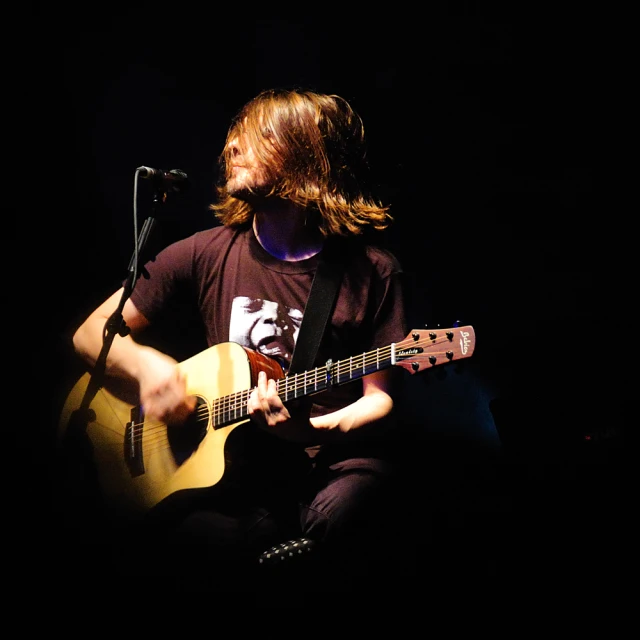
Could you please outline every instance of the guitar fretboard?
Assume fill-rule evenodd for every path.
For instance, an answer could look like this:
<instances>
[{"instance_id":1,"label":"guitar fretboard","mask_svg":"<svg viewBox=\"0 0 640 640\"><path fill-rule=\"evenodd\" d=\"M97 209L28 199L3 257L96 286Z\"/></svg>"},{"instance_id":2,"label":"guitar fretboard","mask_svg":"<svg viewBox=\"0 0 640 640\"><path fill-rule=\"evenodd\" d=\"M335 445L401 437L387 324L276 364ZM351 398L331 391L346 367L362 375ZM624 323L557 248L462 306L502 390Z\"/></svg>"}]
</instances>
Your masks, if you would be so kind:
<instances>
[{"instance_id":1,"label":"guitar fretboard","mask_svg":"<svg viewBox=\"0 0 640 640\"><path fill-rule=\"evenodd\" d=\"M392 365L392 356L394 344L337 362L328 361L325 366L312 369L301 373L288 375L276 381L278 395L284 403L321 392L333 386L339 386L356 380ZM248 402L252 389L233 393L213 402L213 424L216 429L248 418Z\"/></svg>"},{"instance_id":2,"label":"guitar fretboard","mask_svg":"<svg viewBox=\"0 0 640 640\"><path fill-rule=\"evenodd\" d=\"M457 359L469 357L473 352L475 344L475 335L471 326L465 326L452 329L422 330L413 330L403 341L334 362L330 360L323 366L303 372L286 376L276 380L277 392L283 403L321 392L334 386L342 385L397 364L413 374L424 369L448 363ZM218 399L213 402L212 417L214 428L219 428L248 418L248 401L253 389L246 389Z\"/></svg>"}]
</instances>

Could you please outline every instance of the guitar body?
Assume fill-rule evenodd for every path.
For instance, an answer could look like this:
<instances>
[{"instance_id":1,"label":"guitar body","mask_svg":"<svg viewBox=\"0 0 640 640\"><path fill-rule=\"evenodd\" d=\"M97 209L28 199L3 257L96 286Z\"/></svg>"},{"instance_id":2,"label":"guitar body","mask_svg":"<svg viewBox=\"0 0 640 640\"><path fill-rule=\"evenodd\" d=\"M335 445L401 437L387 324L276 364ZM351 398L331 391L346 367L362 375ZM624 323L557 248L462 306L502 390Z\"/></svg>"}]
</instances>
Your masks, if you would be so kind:
<instances>
[{"instance_id":1,"label":"guitar body","mask_svg":"<svg viewBox=\"0 0 640 640\"><path fill-rule=\"evenodd\" d=\"M266 370L269 376L277 379L283 377L283 371L276 362L238 344L230 342L216 345L179 364L186 375L188 393L198 397L198 406L192 421L180 427L170 427L162 423L148 422L130 390L117 388L106 383L95 395L89 405L88 418L83 420L75 411L81 407L90 381L89 372L80 378L66 399L59 424L60 441L69 443L74 438L86 437L89 441L93 467L103 500L127 512L142 514L172 494L181 490L210 487L220 482L230 462L226 453L229 434L239 425L248 422L247 418L215 429L211 408L214 400L253 387L259 370Z\"/></svg>"}]
</instances>

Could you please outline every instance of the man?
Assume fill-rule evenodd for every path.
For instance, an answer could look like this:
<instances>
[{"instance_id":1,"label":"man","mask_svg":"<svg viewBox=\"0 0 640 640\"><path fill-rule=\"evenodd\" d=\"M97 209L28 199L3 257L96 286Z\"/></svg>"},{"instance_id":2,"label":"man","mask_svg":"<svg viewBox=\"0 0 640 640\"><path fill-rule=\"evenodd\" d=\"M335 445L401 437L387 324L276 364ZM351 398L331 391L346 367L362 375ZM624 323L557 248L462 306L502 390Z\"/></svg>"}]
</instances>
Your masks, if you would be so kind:
<instances>
[{"instance_id":1,"label":"man","mask_svg":"<svg viewBox=\"0 0 640 640\"><path fill-rule=\"evenodd\" d=\"M171 357L137 339L185 291L200 310L209 346L233 341L276 360L285 373L290 363L311 285L320 259L339 259L343 270L335 305L315 362L317 367L405 339L407 331L399 261L368 238L392 223L389 211L365 190L365 141L362 120L342 97L303 90L268 90L247 103L232 122L222 154L218 200L210 206L220 224L168 246L144 267L149 275L139 279L121 311L129 335L116 335L107 354L105 375L110 379L121 378L137 390L146 423L159 422L178 430L197 410L197 395L189 393L189 374ZM259 551L299 535L316 543L318 552L329 560L349 557L347 541L359 548L364 526L374 529L385 517L381 500L392 476L384 439L395 424L394 393L398 369L393 366L304 399L283 403L275 379L260 371L247 396L248 423L234 430L242 433L238 465L232 460L222 480L209 489L175 495L149 514L138 542L162 550L161 574L174 570L181 575L232 575L242 584L240 567L257 565ZM105 301L77 329L73 337L74 348L91 368L98 360L106 326L124 296L121 288Z\"/></svg>"}]
</instances>

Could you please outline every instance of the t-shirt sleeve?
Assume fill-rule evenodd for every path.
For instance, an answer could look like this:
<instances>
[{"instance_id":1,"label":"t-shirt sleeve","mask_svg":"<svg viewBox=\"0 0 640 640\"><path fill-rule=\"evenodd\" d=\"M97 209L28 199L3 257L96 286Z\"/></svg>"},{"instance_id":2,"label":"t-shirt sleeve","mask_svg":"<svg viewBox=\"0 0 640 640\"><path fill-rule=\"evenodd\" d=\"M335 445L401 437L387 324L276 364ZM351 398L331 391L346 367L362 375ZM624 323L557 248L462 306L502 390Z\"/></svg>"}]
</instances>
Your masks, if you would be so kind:
<instances>
[{"instance_id":1,"label":"t-shirt sleeve","mask_svg":"<svg viewBox=\"0 0 640 640\"><path fill-rule=\"evenodd\" d=\"M376 306L373 318L371 348L380 348L402 340L406 337L408 331L406 307L404 274L398 260L390 254L384 253L384 263L379 266L378 277L375 283L375 294Z\"/></svg>"},{"instance_id":2,"label":"t-shirt sleeve","mask_svg":"<svg viewBox=\"0 0 640 640\"><path fill-rule=\"evenodd\" d=\"M173 243L162 250L152 259L147 262L141 272L130 296L137 309L151 322L183 287L191 281L194 253L194 235Z\"/></svg>"}]
</instances>

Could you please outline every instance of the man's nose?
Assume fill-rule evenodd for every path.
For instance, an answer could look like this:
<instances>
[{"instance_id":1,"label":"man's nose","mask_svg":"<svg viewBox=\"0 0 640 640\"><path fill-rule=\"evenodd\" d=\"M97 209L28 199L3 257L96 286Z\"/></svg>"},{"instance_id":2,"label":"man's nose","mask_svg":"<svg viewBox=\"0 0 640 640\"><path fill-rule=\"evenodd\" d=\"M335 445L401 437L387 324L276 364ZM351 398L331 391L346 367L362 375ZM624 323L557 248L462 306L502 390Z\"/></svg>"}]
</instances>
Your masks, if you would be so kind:
<instances>
[{"instance_id":1,"label":"man's nose","mask_svg":"<svg viewBox=\"0 0 640 640\"><path fill-rule=\"evenodd\" d=\"M241 151L238 138L234 137L229 141L227 146L228 150L232 157L235 157L241 154Z\"/></svg>"}]
</instances>

